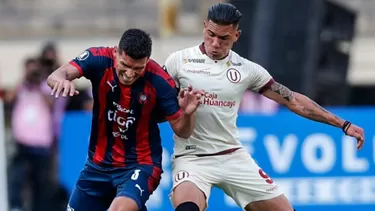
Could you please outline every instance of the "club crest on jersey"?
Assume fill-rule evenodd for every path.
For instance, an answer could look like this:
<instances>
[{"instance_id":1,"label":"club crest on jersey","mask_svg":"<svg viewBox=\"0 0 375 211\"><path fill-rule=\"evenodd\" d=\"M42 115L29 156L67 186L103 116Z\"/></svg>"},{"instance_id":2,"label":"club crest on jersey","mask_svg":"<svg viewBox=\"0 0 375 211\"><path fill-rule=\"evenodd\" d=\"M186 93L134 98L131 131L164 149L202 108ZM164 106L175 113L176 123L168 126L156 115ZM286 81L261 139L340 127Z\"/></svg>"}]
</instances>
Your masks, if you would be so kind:
<instances>
[{"instance_id":1,"label":"club crest on jersey","mask_svg":"<svg viewBox=\"0 0 375 211\"><path fill-rule=\"evenodd\" d=\"M140 93L139 95L139 99L138 99L140 104L144 105L145 104L147 103L149 99L149 95L148 95L144 93Z\"/></svg>"},{"instance_id":2,"label":"club crest on jersey","mask_svg":"<svg viewBox=\"0 0 375 211\"><path fill-rule=\"evenodd\" d=\"M241 75L239 71L233 68L231 68L227 70L227 74L226 74L229 81L233 83L239 83L241 79Z\"/></svg>"},{"instance_id":3,"label":"club crest on jersey","mask_svg":"<svg viewBox=\"0 0 375 211\"><path fill-rule=\"evenodd\" d=\"M77 57L77 60L82 61L86 60L89 56L89 52L87 51L85 51Z\"/></svg>"}]
</instances>

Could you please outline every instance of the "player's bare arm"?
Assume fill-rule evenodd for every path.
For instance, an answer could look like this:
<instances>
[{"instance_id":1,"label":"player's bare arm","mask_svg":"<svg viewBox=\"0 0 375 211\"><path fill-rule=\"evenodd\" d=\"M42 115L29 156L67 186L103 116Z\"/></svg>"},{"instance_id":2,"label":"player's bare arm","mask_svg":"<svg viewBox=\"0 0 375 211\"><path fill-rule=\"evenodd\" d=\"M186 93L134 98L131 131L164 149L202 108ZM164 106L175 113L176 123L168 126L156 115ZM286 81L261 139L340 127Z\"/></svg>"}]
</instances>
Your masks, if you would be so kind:
<instances>
[{"instance_id":1,"label":"player's bare arm","mask_svg":"<svg viewBox=\"0 0 375 211\"><path fill-rule=\"evenodd\" d=\"M74 66L68 63L63 65L52 73L48 78L46 83L50 86L52 90L51 95L55 95L56 98L60 96L61 94L64 98L65 97L69 95L72 96L76 94L79 94L75 87L74 83L70 82L73 80L80 77L80 73L78 69Z\"/></svg>"},{"instance_id":2,"label":"player's bare arm","mask_svg":"<svg viewBox=\"0 0 375 211\"><path fill-rule=\"evenodd\" d=\"M182 110L182 114L177 119L169 121L172 128L176 135L177 135L182 138L186 139L190 137L195 127L195 114L194 114L200 103L200 99L202 95L203 94L201 90L193 90L191 86L189 86L187 90L181 89L179 93L179 104Z\"/></svg>"},{"instance_id":3,"label":"player's bare arm","mask_svg":"<svg viewBox=\"0 0 375 211\"><path fill-rule=\"evenodd\" d=\"M356 148L360 149L364 142L364 133L363 129L355 125L348 122L333 114L320 106L315 102L306 96L296 92L291 91L290 89L283 85L275 81L263 94L264 96L277 102L282 105L286 106L290 110L295 113L311 120L323 123L337 127L342 128L345 133L350 136L356 138L358 143Z\"/></svg>"}]
</instances>

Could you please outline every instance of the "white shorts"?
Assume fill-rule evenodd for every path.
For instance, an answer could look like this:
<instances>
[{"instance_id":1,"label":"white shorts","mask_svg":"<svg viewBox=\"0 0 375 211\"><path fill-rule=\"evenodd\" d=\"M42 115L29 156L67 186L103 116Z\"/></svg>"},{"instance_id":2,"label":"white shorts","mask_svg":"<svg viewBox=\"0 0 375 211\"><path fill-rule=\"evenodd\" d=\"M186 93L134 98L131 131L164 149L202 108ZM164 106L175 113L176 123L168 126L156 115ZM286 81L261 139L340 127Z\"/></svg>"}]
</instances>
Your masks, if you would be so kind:
<instances>
[{"instance_id":1,"label":"white shorts","mask_svg":"<svg viewBox=\"0 0 375 211\"><path fill-rule=\"evenodd\" d=\"M199 157L192 155L187 155L173 159L172 162L172 170L173 186L171 196L175 187L184 181L188 181L193 183L205 194L207 205L211 190L212 187L215 186L221 189L238 204L241 208L245 208L246 205L254 201L266 200L274 198L283 194L283 193L273 181L256 163L244 149L238 149L237 151L228 154L222 155Z\"/></svg>"}]
</instances>

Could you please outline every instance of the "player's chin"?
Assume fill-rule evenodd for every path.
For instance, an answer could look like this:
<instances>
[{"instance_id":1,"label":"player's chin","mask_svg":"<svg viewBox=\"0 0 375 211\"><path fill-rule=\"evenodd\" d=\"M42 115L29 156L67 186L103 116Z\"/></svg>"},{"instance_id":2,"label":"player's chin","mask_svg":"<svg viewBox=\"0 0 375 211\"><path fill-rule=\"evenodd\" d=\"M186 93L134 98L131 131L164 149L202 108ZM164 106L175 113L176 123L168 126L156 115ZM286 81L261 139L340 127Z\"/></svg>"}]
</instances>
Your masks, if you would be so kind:
<instances>
[{"instance_id":1,"label":"player's chin","mask_svg":"<svg viewBox=\"0 0 375 211\"><path fill-rule=\"evenodd\" d=\"M126 80L122 79L120 81L121 84L126 85L131 85L138 79L136 78L132 78L134 79L130 79Z\"/></svg>"},{"instance_id":2,"label":"player's chin","mask_svg":"<svg viewBox=\"0 0 375 211\"><path fill-rule=\"evenodd\" d=\"M219 60L224 57L220 54L218 53L211 53L211 58L215 60Z\"/></svg>"}]
</instances>

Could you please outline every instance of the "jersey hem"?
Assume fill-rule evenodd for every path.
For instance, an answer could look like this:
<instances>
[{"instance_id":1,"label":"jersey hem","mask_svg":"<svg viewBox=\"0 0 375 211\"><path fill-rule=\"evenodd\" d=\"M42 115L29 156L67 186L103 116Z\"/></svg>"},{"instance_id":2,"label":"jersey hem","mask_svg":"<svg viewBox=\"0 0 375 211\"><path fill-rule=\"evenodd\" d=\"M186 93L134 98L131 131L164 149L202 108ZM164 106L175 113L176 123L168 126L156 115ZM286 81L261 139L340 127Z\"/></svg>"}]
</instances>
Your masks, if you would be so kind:
<instances>
[{"instance_id":1,"label":"jersey hem","mask_svg":"<svg viewBox=\"0 0 375 211\"><path fill-rule=\"evenodd\" d=\"M271 85L275 83L275 81L272 77L264 86L259 89L258 93L261 94L265 92L265 91L271 87Z\"/></svg>"},{"instance_id":2,"label":"jersey hem","mask_svg":"<svg viewBox=\"0 0 375 211\"><path fill-rule=\"evenodd\" d=\"M237 147L229 148L228 149L219 151L218 152L208 153L193 153L177 154L173 154L173 158L177 159L177 158L185 156L214 156L227 155L237 151L238 150L243 149L243 147L241 146ZM233 151L228 153L220 154L227 151L232 151L230 150L235 150Z\"/></svg>"},{"instance_id":3,"label":"jersey hem","mask_svg":"<svg viewBox=\"0 0 375 211\"><path fill-rule=\"evenodd\" d=\"M179 118L179 117L182 113L182 111L180 108L177 112L172 115L168 116L166 116L166 119L169 120L173 120Z\"/></svg>"}]
</instances>

